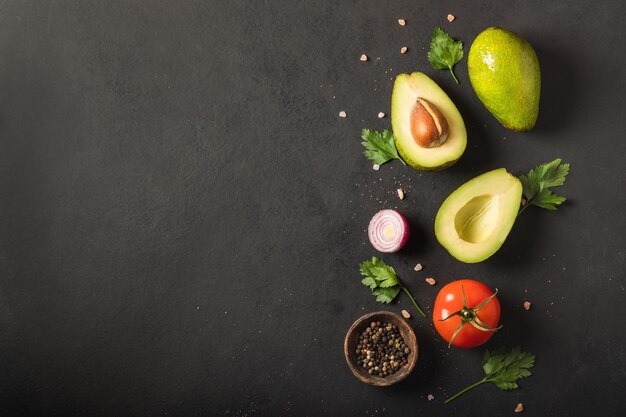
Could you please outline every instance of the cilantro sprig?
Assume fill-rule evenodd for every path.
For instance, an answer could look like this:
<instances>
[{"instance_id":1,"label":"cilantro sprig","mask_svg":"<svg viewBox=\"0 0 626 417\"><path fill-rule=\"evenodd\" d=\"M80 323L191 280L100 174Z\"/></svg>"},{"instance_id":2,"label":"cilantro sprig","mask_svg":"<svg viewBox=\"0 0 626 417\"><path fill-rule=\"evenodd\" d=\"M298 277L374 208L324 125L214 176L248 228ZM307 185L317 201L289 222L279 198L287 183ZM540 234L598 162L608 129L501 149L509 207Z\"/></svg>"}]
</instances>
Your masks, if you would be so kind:
<instances>
[{"instance_id":1,"label":"cilantro sprig","mask_svg":"<svg viewBox=\"0 0 626 417\"><path fill-rule=\"evenodd\" d=\"M398 278L394 268L387 264L381 259L377 257L372 257L372 259L364 261L360 263L360 274L364 277L361 282L372 290L372 294L376 297L377 302L389 304L395 299L401 290L407 294L418 311L424 317L428 317L420 307L411 293Z\"/></svg>"},{"instance_id":2,"label":"cilantro sprig","mask_svg":"<svg viewBox=\"0 0 626 417\"><path fill-rule=\"evenodd\" d=\"M381 132L368 129L363 129L361 135L362 141L361 143L365 149L363 153L373 164L381 165L393 159L397 159L406 165L405 163L399 155L394 140L393 133L389 130L385 130Z\"/></svg>"},{"instance_id":3,"label":"cilantro sprig","mask_svg":"<svg viewBox=\"0 0 626 417\"><path fill-rule=\"evenodd\" d=\"M430 51L428 53L428 59L433 67L436 69L448 69L458 85L459 82L453 71L453 66L463 58L463 43L460 41L456 41L446 32L439 27L436 27L432 35L430 47Z\"/></svg>"},{"instance_id":4,"label":"cilantro sprig","mask_svg":"<svg viewBox=\"0 0 626 417\"><path fill-rule=\"evenodd\" d=\"M530 171L527 175L523 175L519 177L523 187L523 193L526 199L526 203L521 208L518 215L522 213L528 206L533 205L549 210L557 210L557 206L566 201L566 198L552 193L550 188L563 185L569 172L570 164L561 164L561 159L556 159L550 162L542 164Z\"/></svg>"},{"instance_id":5,"label":"cilantro sprig","mask_svg":"<svg viewBox=\"0 0 626 417\"><path fill-rule=\"evenodd\" d=\"M444 404L448 403L468 391L482 384L489 382L493 383L502 390L511 390L518 389L517 380L531 375L529 369L533 367L535 359L534 355L526 352L522 352L520 347L515 347L508 353L502 350L493 352L486 351L483 358L482 365L484 371L486 375L483 379L467 387L446 400Z\"/></svg>"}]
</instances>

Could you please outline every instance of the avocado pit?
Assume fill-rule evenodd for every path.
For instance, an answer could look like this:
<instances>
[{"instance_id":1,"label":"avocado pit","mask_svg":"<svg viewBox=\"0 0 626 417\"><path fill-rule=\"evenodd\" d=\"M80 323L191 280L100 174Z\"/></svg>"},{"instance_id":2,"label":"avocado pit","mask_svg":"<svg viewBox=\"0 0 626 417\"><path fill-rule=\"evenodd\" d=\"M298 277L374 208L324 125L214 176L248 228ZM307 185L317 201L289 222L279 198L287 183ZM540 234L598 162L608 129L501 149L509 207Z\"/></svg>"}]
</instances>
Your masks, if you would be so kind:
<instances>
[{"instance_id":1,"label":"avocado pit","mask_svg":"<svg viewBox=\"0 0 626 417\"><path fill-rule=\"evenodd\" d=\"M421 147L426 148L432 148L440 146L446 141L449 135L449 128L446 119L436 106L425 99L418 97L411 112L410 119L411 133L415 142Z\"/></svg>"}]
</instances>

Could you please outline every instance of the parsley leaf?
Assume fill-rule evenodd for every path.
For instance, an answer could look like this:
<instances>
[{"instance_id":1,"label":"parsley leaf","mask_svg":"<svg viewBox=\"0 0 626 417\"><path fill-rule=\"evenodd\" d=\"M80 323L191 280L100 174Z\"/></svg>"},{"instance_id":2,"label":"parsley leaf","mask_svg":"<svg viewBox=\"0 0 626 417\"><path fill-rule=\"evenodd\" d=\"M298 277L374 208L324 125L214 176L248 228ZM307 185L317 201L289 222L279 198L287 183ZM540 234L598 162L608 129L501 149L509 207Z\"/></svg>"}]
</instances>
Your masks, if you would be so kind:
<instances>
[{"instance_id":1,"label":"parsley leaf","mask_svg":"<svg viewBox=\"0 0 626 417\"><path fill-rule=\"evenodd\" d=\"M535 359L534 355L523 351L518 347L514 347L509 353L502 350L493 352L486 351L483 358L482 366L486 376L481 380L469 386L453 396L447 399L445 403L449 402L471 389L486 382L492 382L502 390L511 390L518 389L517 380L531 375L529 369L533 367Z\"/></svg>"},{"instance_id":2,"label":"parsley leaf","mask_svg":"<svg viewBox=\"0 0 626 417\"><path fill-rule=\"evenodd\" d=\"M389 288L398 285L399 281L397 277L394 269L387 264L381 266L373 268L372 270L378 277L378 283L380 287L385 288Z\"/></svg>"},{"instance_id":3,"label":"parsley leaf","mask_svg":"<svg viewBox=\"0 0 626 417\"><path fill-rule=\"evenodd\" d=\"M432 35L430 47L430 51L428 53L428 59L433 67L436 69L448 69L458 85L459 82L453 71L453 66L463 58L463 43L460 41L455 41L450 35L440 28L436 27Z\"/></svg>"},{"instance_id":4,"label":"parsley leaf","mask_svg":"<svg viewBox=\"0 0 626 417\"><path fill-rule=\"evenodd\" d=\"M372 294L376 297L377 302L389 304L395 299L401 290L407 294L421 315L426 317L426 315L417 303L412 295L399 279L396 274L395 269L377 257L372 257L372 259L361 262L359 266L361 275L364 277L361 282L372 290Z\"/></svg>"},{"instance_id":5,"label":"parsley leaf","mask_svg":"<svg viewBox=\"0 0 626 417\"><path fill-rule=\"evenodd\" d=\"M367 129L363 129L361 135L363 142L361 142L365 149L363 153L373 164L381 165L393 159L399 159L404 165L405 163L399 155L397 150L392 132L388 130L384 130L383 133Z\"/></svg>"},{"instance_id":6,"label":"parsley leaf","mask_svg":"<svg viewBox=\"0 0 626 417\"><path fill-rule=\"evenodd\" d=\"M523 187L523 193L526 198L526 204L520 209L519 214L527 207L531 205L535 205L550 210L556 210L558 205L566 201L566 198L552 193L550 188L563 185L569 172L570 164L561 164L561 159L556 159L551 162L540 165L530 171L527 175L523 175L519 177Z\"/></svg>"},{"instance_id":7,"label":"parsley leaf","mask_svg":"<svg viewBox=\"0 0 626 417\"><path fill-rule=\"evenodd\" d=\"M376 296L376 300L377 302L389 304L397 296L400 291L400 287L394 287L392 288L378 288L372 291L372 294Z\"/></svg>"}]
</instances>

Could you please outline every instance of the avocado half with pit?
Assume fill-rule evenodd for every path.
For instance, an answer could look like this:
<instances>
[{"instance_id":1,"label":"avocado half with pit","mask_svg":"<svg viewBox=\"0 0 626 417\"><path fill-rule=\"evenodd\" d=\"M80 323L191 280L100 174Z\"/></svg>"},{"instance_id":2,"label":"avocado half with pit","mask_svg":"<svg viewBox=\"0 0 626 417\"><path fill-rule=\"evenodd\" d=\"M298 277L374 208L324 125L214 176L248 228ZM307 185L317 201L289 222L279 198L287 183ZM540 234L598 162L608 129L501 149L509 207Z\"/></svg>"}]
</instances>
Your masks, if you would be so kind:
<instances>
[{"instance_id":1,"label":"avocado half with pit","mask_svg":"<svg viewBox=\"0 0 626 417\"><path fill-rule=\"evenodd\" d=\"M520 207L522 195L522 185L518 178L507 172L503 167L486 173L472 179L461 186L448 196L439 209L435 221L435 233L438 241L447 249L450 254L460 261L468 263L474 263L482 261L490 257L502 246L514 223Z\"/></svg>"},{"instance_id":2,"label":"avocado half with pit","mask_svg":"<svg viewBox=\"0 0 626 417\"><path fill-rule=\"evenodd\" d=\"M425 74L418 72L410 74L401 74L397 76L393 87L391 105L391 123L397 149L400 155L407 164L417 169L424 170L441 170L454 164L461 156L466 148L467 140L467 134L464 122L457 108L445 92L431 79Z\"/></svg>"}]
</instances>

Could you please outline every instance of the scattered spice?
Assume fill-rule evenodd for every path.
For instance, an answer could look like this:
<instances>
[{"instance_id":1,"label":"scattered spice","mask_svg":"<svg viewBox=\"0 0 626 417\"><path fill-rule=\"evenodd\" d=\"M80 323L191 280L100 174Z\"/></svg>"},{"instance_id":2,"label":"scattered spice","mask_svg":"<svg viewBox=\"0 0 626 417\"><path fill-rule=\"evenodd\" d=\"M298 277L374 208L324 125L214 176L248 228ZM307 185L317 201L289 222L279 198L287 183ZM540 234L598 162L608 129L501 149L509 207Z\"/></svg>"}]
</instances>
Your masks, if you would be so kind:
<instances>
[{"instance_id":1,"label":"scattered spice","mask_svg":"<svg viewBox=\"0 0 626 417\"><path fill-rule=\"evenodd\" d=\"M421 263L418 263L414 268L415 271L419 271L423 269L423 267Z\"/></svg>"},{"instance_id":2,"label":"scattered spice","mask_svg":"<svg viewBox=\"0 0 626 417\"><path fill-rule=\"evenodd\" d=\"M344 118L348 117L347 116L346 112L344 111L340 111L339 113L339 117Z\"/></svg>"},{"instance_id":3,"label":"scattered spice","mask_svg":"<svg viewBox=\"0 0 626 417\"><path fill-rule=\"evenodd\" d=\"M453 22L455 20L455 16L451 14L448 14L447 19L449 22Z\"/></svg>"},{"instance_id":4,"label":"scattered spice","mask_svg":"<svg viewBox=\"0 0 626 417\"><path fill-rule=\"evenodd\" d=\"M385 113L383 112L379 112L378 114L378 118L382 118L381 119L385 117Z\"/></svg>"},{"instance_id":5,"label":"scattered spice","mask_svg":"<svg viewBox=\"0 0 626 417\"><path fill-rule=\"evenodd\" d=\"M430 277L428 278L426 278L425 281L432 286L434 286L436 284L436 280L434 278Z\"/></svg>"},{"instance_id":6,"label":"scattered spice","mask_svg":"<svg viewBox=\"0 0 626 417\"><path fill-rule=\"evenodd\" d=\"M372 170L378 171L380 169L380 165L378 164L373 164L372 168L374 169Z\"/></svg>"},{"instance_id":7,"label":"scattered spice","mask_svg":"<svg viewBox=\"0 0 626 417\"><path fill-rule=\"evenodd\" d=\"M411 317L410 313L406 310L402 310L401 313L403 317L407 319Z\"/></svg>"},{"instance_id":8,"label":"scattered spice","mask_svg":"<svg viewBox=\"0 0 626 417\"><path fill-rule=\"evenodd\" d=\"M526 300L523 304L525 310L530 310L531 306L531 302L527 301Z\"/></svg>"},{"instance_id":9,"label":"scattered spice","mask_svg":"<svg viewBox=\"0 0 626 417\"><path fill-rule=\"evenodd\" d=\"M405 26L406 24L406 20L404 19L398 19L398 24L401 26Z\"/></svg>"},{"instance_id":10,"label":"scattered spice","mask_svg":"<svg viewBox=\"0 0 626 417\"><path fill-rule=\"evenodd\" d=\"M431 394L427 394L429 395L427 397L428 401L433 401L435 397Z\"/></svg>"},{"instance_id":11,"label":"scattered spice","mask_svg":"<svg viewBox=\"0 0 626 417\"><path fill-rule=\"evenodd\" d=\"M404 192L402 188L398 188L397 190L397 194L400 200L403 200L405 196Z\"/></svg>"},{"instance_id":12,"label":"scattered spice","mask_svg":"<svg viewBox=\"0 0 626 417\"><path fill-rule=\"evenodd\" d=\"M407 51L407 47L401 47L400 52L401 54L405 54Z\"/></svg>"},{"instance_id":13,"label":"scattered spice","mask_svg":"<svg viewBox=\"0 0 626 417\"><path fill-rule=\"evenodd\" d=\"M394 324L377 322L373 322L363 331L359 337L355 352L357 356L357 364L366 370L369 375L380 377L384 377L395 374L400 368L408 363L408 356L411 352L410 348L405 343L397 327Z\"/></svg>"},{"instance_id":14,"label":"scattered spice","mask_svg":"<svg viewBox=\"0 0 626 417\"><path fill-rule=\"evenodd\" d=\"M520 413L524 411L524 408L522 403L518 403L514 411L516 412L514 413Z\"/></svg>"},{"instance_id":15,"label":"scattered spice","mask_svg":"<svg viewBox=\"0 0 626 417\"><path fill-rule=\"evenodd\" d=\"M363 54L362 54L360 58L360 61L364 62L368 60L368 59L367 55Z\"/></svg>"}]
</instances>

